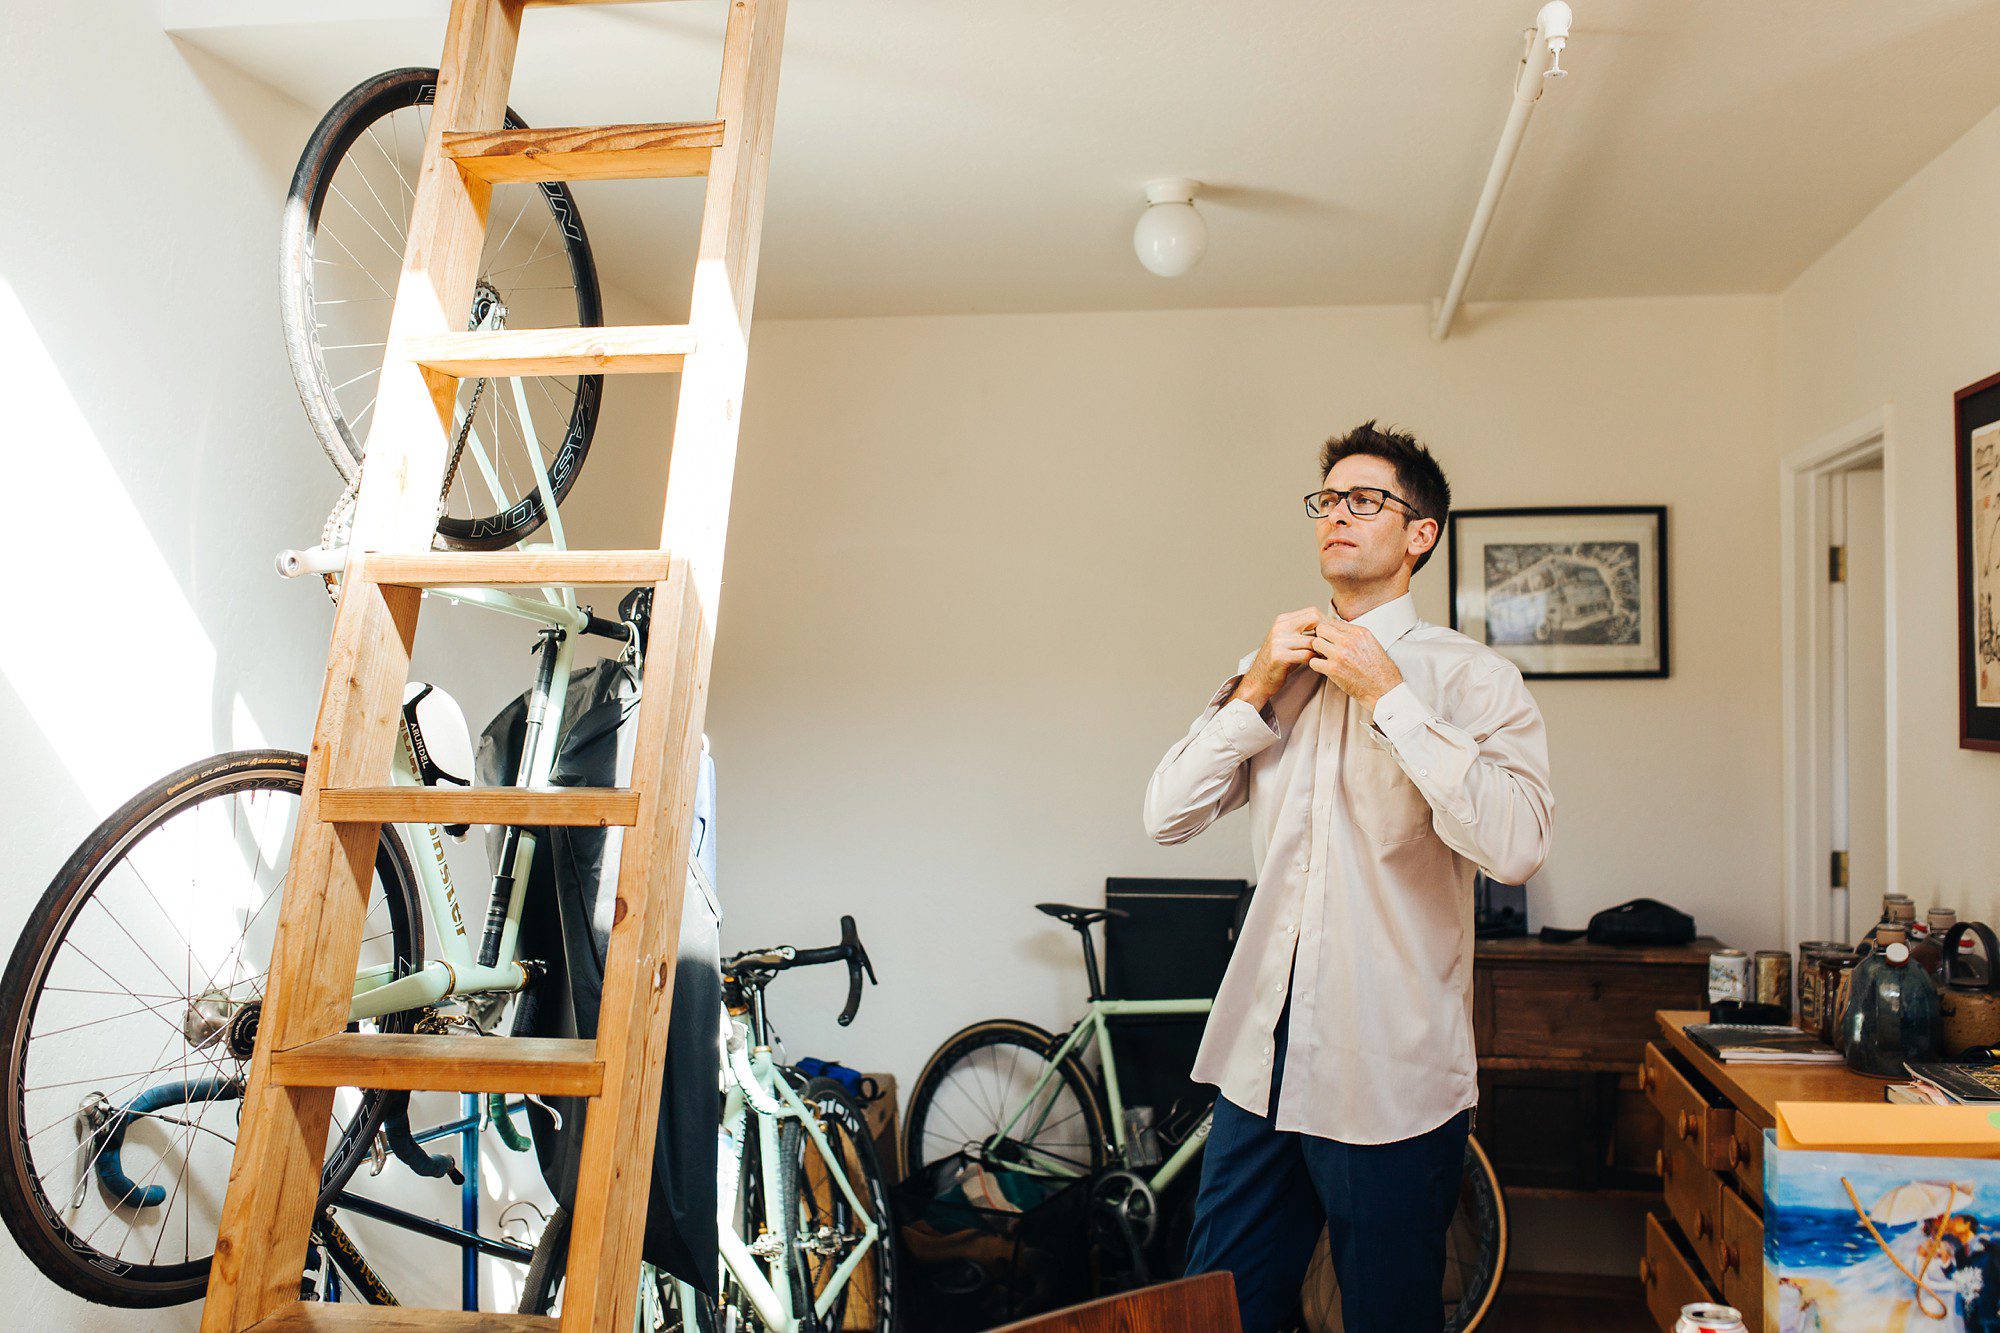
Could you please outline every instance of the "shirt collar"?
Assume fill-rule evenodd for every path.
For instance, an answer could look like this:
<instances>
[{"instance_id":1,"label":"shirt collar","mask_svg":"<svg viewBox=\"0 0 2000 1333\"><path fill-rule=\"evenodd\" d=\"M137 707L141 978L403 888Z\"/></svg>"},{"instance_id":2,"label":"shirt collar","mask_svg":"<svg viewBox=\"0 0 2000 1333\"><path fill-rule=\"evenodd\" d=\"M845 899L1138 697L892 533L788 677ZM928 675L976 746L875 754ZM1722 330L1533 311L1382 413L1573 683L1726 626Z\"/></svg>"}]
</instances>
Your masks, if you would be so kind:
<instances>
[{"instance_id":1,"label":"shirt collar","mask_svg":"<svg viewBox=\"0 0 2000 1333\"><path fill-rule=\"evenodd\" d=\"M1385 646L1394 642L1419 624L1412 593L1407 593L1375 607L1355 619L1352 623L1367 629ZM1333 614L1338 618L1336 609Z\"/></svg>"}]
</instances>

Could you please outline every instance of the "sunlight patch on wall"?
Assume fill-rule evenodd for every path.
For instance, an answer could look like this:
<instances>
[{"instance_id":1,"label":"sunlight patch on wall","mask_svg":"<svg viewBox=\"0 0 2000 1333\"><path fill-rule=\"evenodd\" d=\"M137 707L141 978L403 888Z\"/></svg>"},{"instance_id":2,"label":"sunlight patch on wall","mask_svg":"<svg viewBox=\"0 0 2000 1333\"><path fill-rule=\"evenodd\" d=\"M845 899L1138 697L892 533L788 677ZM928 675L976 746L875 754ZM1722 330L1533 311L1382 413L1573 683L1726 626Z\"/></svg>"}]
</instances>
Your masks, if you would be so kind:
<instances>
[{"instance_id":1,"label":"sunlight patch on wall","mask_svg":"<svg viewBox=\"0 0 2000 1333\"><path fill-rule=\"evenodd\" d=\"M12 573L0 582L0 613L10 631L0 638L0 668L94 810L104 814L171 769L216 749L215 650L179 583L10 283L0 276L0 392L12 441L8 454L17 494L32 501L14 506L0 533L0 559ZM229 719L235 744L260 744L261 730L239 698Z\"/></svg>"}]
</instances>

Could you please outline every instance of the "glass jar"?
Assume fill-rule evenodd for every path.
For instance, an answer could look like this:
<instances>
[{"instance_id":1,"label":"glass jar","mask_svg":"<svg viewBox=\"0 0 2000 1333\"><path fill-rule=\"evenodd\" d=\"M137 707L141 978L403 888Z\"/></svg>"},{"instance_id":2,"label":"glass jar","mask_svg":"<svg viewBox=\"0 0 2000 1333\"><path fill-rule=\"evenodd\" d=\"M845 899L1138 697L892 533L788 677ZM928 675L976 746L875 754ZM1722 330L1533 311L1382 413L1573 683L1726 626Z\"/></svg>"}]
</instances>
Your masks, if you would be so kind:
<instances>
[{"instance_id":1,"label":"glass jar","mask_svg":"<svg viewBox=\"0 0 2000 1333\"><path fill-rule=\"evenodd\" d=\"M1942 1049L1943 1024L1939 993L1931 977L1913 962L1908 944L1898 939L1863 958L1853 971L1847 1006L1841 1023L1842 1046L1849 1068L1875 1077L1904 1078L1906 1061L1937 1059Z\"/></svg>"}]
</instances>

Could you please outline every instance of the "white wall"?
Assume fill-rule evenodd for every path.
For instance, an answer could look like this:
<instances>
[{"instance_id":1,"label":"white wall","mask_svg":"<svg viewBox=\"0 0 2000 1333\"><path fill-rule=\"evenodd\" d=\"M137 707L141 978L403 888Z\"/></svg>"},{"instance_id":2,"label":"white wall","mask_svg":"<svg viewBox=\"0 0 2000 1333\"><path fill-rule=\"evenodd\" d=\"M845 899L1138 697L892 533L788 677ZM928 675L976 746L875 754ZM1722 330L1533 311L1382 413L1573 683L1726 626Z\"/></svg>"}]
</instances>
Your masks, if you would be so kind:
<instances>
[{"instance_id":1,"label":"white wall","mask_svg":"<svg viewBox=\"0 0 2000 1333\"><path fill-rule=\"evenodd\" d=\"M1898 190L1786 291L1781 302L1780 395L1783 445L1795 449L1887 405L1891 413L1884 470L1889 546L1890 692L1895 723L1891 745L1893 885L1927 905L1955 905L1962 916L1991 921L2000 908L1993 869L2000 861L2000 826L1990 816L2000 796L2000 755L1958 749L1953 392L2000 369L2000 249L1994 245L1992 220L2000 211L2000 115L1989 116ZM1867 920L1874 904L1856 899L1854 921Z\"/></svg>"},{"instance_id":2,"label":"white wall","mask_svg":"<svg viewBox=\"0 0 2000 1333\"><path fill-rule=\"evenodd\" d=\"M797 1053L834 1055L911 1080L936 1042L963 1023L1002 1012L1058 1026L1083 999L1071 933L1032 912L1036 900L1097 901L1108 874L1249 875L1247 839L1236 817L1183 848L1160 849L1143 837L1137 808L1149 771L1275 614L1323 598L1299 497L1314 484L1318 441L1371 415L1411 427L1438 449L1462 506L1664 501L1670 507L1673 676L1665 681L1535 683L1550 729L1557 803L1555 853L1533 890L1536 920L1579 925L1596 909L1645 894L1679 903L1712 933L1750 948L1775 942L1780 864L1772 299L1749 298L1535 304L1477 311L1466 333L1433 345L1419 308L1368 308L765 323L756 335L710 718L721 774L725 943L825 943L840 912L856 914L883 978L851 1031L835 1029L836 977L786 978L773 1006ZM1445 622L1443 557L1417 578L1421 612Z\"/></svg>"},{"instance_id":3,"label":"white wall","mask_svg":"<svg viewBox=\"0 0 2000 1333\"><path fill-rule=\"evenodd\" d=\"M0 937L10 945L52 873L102 815L171 768L210 752L259 742L298 745L309 729L327 621L325 599L272 577L268 553L318 531L331 473L304 430L284 362L276 315L277 218L290 156L312 123L303 109L199 55L178 50L143 3L93 5L88 23L66 6L6 6L0 20L7 75L0 83L0 120L15 128L0 148L0 169L13 184L0 219L0 383L11 505L0 539L0 741L11 872L0 889ZM11 1291L8 1323L16 1327L124 1328L130 1313L84 1305L35 1274L9 1241L0 1239L0 1277ZM164 1313L161 1326L193 1326L192 1309Z\"/></svg>"}]
</instances>

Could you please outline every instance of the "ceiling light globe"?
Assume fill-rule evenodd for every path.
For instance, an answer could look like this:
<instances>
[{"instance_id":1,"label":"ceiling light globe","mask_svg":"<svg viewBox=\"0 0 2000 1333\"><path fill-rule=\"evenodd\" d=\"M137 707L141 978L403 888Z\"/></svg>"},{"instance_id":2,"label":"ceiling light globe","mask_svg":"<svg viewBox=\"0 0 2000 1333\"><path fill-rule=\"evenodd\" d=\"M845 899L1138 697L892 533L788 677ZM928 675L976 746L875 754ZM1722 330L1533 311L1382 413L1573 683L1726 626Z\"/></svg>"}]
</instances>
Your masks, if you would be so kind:
<instances>
[{"instance_id":1,"label":"ceiling light globe","mask_svg":"<svg viewBox=\"0 0 2000 1333\"><path fill-rule=\"evenodd\" d=\"M1186 274L1202 259L1207 247L1207 227L1192 202L1198 183L1180 178L1152 182L1146 188L1148 203L1134 230L1134 249L1145 268L1159 276L1172 278Z\"/></svg>"}]
</instances>

